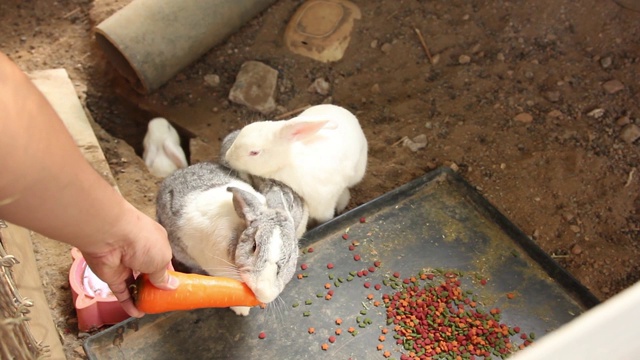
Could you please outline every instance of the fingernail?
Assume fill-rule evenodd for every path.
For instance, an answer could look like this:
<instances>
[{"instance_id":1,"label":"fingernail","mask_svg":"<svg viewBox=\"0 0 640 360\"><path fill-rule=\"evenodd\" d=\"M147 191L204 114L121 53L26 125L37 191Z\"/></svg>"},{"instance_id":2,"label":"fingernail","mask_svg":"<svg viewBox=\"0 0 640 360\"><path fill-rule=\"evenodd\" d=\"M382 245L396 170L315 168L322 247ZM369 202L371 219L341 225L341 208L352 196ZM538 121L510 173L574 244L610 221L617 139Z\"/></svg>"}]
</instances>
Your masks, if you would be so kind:
<instances>
[{"instance_id":1,"label":"fingernail","mask_svg":"<svg viewBox=\"0 0 640 360\"><path fill-rule=\"evenodd\" d=\"M170 288L175 289L177 288L179 284L179 280L176 277L172 276L169 275L169 279L167 284Z\"/></svg>"}]
</instances>

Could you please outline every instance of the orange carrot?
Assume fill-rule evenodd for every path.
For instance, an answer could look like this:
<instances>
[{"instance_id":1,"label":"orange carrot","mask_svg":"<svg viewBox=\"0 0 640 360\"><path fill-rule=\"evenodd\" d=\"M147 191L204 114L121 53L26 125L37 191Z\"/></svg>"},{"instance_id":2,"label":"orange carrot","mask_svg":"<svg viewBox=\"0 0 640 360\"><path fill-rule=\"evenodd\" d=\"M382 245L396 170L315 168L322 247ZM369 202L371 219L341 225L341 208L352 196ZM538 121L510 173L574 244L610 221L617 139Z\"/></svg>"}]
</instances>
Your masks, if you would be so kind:
<instances>
[{"instance_id":1,"label":"orange carrot","mask_svg":"<svg viewBox=\"0 0 640 360\"><path fill-rule=\"evenodd\" d=\"M139 276L137 280L134 295L135 304L137 308L146 313L153 314L179 310L189 310L203 308L218 308L236 306L255 306L261 304L247 285L237 280L228 278L183 273L170 271L171 275L177 277L180 283L176 290L163 290L152 285L146 274Z\"/></svg>"}]
</instances>

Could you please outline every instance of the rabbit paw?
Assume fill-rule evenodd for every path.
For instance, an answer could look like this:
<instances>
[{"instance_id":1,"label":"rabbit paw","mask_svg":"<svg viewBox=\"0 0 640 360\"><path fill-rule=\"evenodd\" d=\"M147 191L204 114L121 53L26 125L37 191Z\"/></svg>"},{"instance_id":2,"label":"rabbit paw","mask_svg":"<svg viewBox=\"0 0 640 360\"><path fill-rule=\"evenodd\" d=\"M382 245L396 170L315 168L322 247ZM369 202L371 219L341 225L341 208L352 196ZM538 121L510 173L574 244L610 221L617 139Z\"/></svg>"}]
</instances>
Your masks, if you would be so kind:
<instances>
[{"instance_id":1,"label":"rabbit paw","mask_svg":"<svg viewBox=\"0 0 640 360\"><path fill-rule=\"evenodd\" d=\"M236 313L236 315L242 316L246 316L248 315L250 311L250 307L242 306L237 306L233 307L229 307Z\"/></svg>"}]
</instances>

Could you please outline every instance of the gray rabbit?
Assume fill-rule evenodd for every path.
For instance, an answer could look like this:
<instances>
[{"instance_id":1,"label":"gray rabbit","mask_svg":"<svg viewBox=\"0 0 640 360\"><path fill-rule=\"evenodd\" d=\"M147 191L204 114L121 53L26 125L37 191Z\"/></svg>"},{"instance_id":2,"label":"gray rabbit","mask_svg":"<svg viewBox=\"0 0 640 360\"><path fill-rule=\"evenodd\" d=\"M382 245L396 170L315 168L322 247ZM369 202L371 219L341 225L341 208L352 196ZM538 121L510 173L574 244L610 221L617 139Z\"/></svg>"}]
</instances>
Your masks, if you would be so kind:
<instances>
[{"instance_id":1,"label":"gray rabbit","mask_svg":"<svg viewBox=\"0 0 640 360\"><path fill-rule=\"evenodd\" d=\"M253 186L256 190L267 198L283 196L283 202L292 216L296 227L296 235L299 239L306 231L309 218L309 211L306 203L293 189L281 182L273 179L269 179L239 171L238 175L245 181ZM228 167L228 163L225 158L225 155L240 132L240 130L236 130L227 135L223 140L220 153L219 162Z\"/></svg>"},{"instance_id":2,"label":"gray rabbit","mask_svg":"<svg viewBox=\"0 0 640 360\"><path fill-rule=\"evenodd\" d=\"M180 271L236 278L246 283L261 302L268 303L276 299L293 276L297 264L298 244L293 217L286 205L286 199L289 195L272 186L264 196L240 178L236 172L220 164L203 162L176 171L162 181L157 198L157 219L167 230L174 257L174 267ZM248 315L250 307L231 307L239 315Z\"/></svg>"}]
</instances>

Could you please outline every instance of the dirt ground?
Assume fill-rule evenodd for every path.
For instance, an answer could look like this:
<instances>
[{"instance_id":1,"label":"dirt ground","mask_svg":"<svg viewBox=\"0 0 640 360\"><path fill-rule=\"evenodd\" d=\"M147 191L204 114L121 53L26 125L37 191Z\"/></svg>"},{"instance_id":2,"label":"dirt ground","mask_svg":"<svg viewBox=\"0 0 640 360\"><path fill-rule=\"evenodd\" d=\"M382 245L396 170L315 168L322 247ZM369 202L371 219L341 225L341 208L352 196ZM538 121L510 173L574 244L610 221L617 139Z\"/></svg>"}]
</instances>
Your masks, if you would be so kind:
<instances>
[{"instance_id":1,"label":"dirt ground","mask_svg":"<svg viewBox=\"0 0 640 360\"><path fill-rule=\"evenodd\" d=\"M120 0L89 0L27 1L0 1L0 48L26 71L62 67L68 71L80 96L95 121L94 127L123 195L150 215L154 214L154 198L158 180L148 173L139 157L146 121L161 114L188 131L200 150L191 162L215 158L220 141L228 132L262 116L227 100L228 92L243 61L258 60L278 70L277 111L272 116L310 104L331 102L356 112L368 139L370 155L365 179L354 189L350 208L360 205L440 166L453 166L502 212L603 301L640 280L639 143L630 141L633 124L640 124L640 12L629 11L608 0L469 1L455 0L354 1L362 10L362 19L355 23L350 44L342 61L326 64L289 53L283 41L284 27L302 0L280 0L149 96L139 95L114 71L94 42L93 27L129 2ZM84 358L80 343L88 334L78 333L66 277L71 261L68 247L43 239L36 242L37 259L68 358ZM322 76L331 84L328 97L307 91L311 83ZM414 152L399 142L405 136L411 138L425 134L427 146ZM414 29L421 31L434 61L430 63ZM218 74L221 83L213 88L204 82L205 75Z\"/></svg>"}]
</instances>

